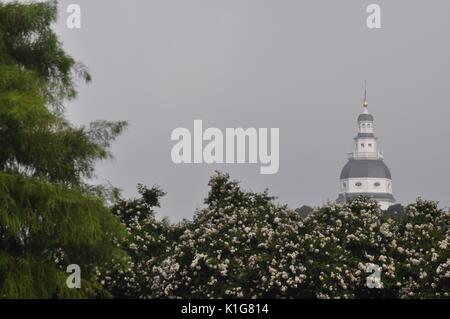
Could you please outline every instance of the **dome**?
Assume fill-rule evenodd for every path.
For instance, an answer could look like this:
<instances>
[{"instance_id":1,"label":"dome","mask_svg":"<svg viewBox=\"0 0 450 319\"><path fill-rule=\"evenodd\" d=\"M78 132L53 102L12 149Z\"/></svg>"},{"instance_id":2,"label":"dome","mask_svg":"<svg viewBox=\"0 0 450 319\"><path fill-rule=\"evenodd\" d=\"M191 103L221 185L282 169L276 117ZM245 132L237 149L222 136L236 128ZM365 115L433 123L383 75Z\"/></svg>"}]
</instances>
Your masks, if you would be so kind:
<instances>
[{"instance_id":1,"label":"dome","mask_svg":"<svg viewBox=\"0 0 450 319\"><path fill-rule=\"evenodd\" d=\"M357 178L371 177L372 178L382 178L391 179L391 174L388 168L385 163L381 160L358 160L350 159L347 163L342 170L341 174L340 179Z\"/></svg>"},{"instance_id":2,"label":"dome","mask_svg":"<svg viewBox=\"0 0 450 319\"><path fill-rule=\"evenodd\" d=\"M373 122L374 120L373 116L371 114L365 113L361 113L363 114L360 114L358 118L358 122L366 121L370 121Z\"/></svg>"}]
</instances>

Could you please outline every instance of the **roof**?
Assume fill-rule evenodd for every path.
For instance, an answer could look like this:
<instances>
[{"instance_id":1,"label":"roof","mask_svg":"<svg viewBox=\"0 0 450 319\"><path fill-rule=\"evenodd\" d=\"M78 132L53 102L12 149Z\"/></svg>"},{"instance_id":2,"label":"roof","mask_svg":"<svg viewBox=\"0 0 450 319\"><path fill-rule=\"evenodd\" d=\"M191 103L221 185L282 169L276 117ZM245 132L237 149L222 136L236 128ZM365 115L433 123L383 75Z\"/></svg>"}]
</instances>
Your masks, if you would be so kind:
<instances>
[{"instance_id":1,"label":"roof","mask_svg":"<svg viewBox=\"0 0 450 319\"><path fill-rule=\"evenodd\" d=\"M375 138L375 135L372 133L358 133L357 137L355 138Z\"/></svg>"},{"instance_id":2,"label":"roof","mask_svg":"<svg viewBox=\"0 0 450 319\"><path fill-rule=\"evenodd\" d=\"M341 172L340 179L357 178L362 178L366 177L391 179L391 174L389 169L386 165L381 159L375 160L360 160L350 159L344 167Z\"/></svg>"},{"instance_id":3,"label":"roof","mask_svg":"<svg viewBox=\"0 0 450 319\"><path fill-rule=\"evenodd\" d=\"M373 116L371 114L365 113L361 113L363 114L360 114L358 118L358 122L366 121L370 121L373 122L374 120Z\"/></svg>"}]
</instances>

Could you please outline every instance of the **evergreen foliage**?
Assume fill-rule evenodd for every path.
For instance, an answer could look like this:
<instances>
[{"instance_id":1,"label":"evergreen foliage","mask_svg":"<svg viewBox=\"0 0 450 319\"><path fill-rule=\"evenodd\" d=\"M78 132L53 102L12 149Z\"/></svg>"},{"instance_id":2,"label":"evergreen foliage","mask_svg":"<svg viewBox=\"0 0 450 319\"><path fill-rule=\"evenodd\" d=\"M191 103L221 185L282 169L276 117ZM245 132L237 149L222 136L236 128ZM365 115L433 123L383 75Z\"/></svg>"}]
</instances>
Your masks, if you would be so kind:
<instances>
[{"instance_id":1,"label":"evergreen foliage","mask_svg":"<svg viewBox=\"0 0 450 319\"><path fill-rule=\"evenodd\" d=\"M107 207L103 198L95 193L86 183L86 179L93 176L95 162L111 157L108 150L111 143L127 125L123 122L97 121L85 127L76 127L69 123L64 116L63 102L76 96L76 84L77 80L90 81L90 76L85 67L66 54L51 27L57 16L56 2L21 4L16 2L8 4L0 4L0 298L62 298L104 296L109 295L94 279L94 267L117 255L124 254L113 243L112 239L124 236L123 228ZM82 289L67 289L65 267L70 264L78 264L82 271Z\"/></svg>"}]
</instances>

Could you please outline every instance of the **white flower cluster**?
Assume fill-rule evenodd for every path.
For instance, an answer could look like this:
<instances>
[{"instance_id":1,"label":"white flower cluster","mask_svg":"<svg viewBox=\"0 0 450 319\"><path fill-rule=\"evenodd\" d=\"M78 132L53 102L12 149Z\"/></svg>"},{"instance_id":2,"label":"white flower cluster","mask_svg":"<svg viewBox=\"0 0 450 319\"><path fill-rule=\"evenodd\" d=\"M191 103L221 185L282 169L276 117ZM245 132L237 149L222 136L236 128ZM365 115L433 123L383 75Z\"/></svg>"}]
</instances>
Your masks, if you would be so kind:
<instances>
[{"instance_id":1,"label":"white flower cluster","mask_svg":"<svg viewBox=\"0 0 450 319\"><path fill-rule=\"evenodd\" d=\"M128 253L120 259L112 261L97 271L97 276L103 286L111 292L114 297L121 298L150 298L149 285L153 279L152 272L152 268L156 257L161 255L168 244L168 238L166 237L170 230L172 233L177 229L176 225L169 226L166 221L159 221L155 219L152 206L147 203L144 197L140 199L128 201L120 201L114 208L114 213L119 217L126 227L127 235L125 242L118 242L117 245ZM176 271L176 264L171 264L171 271Z\"/></svg>"},{"instance_id":2,"label":"white flower cluster","mask_svg":"<svg viewBox=\"0 0 450 319\"><path fill-rule=\"evenodd\" d=\"M153 217L148 223L140 219L128 225L131 238L128 243L134 263L132 269L134 283L127 282L128 296L144 298L358 298L376 297L405 298L450 297L450 254L448 245L450 236L450 216L438 209L436 203L419 200L406 208L406 214L394 220L387 217L381 212L376 202L360 198L344 204L331 203L315 210L312 215L303 218L285 206L275 205L267 193L242 192L237 182L228 180L230 176L218 173L211 179L206 208L198 212L191 223L172 226L158 222ZM369 289L367 285L367 267L370 263L379 265L381 272L381 284L379 289Z\"/></svg>"}]
</instances>

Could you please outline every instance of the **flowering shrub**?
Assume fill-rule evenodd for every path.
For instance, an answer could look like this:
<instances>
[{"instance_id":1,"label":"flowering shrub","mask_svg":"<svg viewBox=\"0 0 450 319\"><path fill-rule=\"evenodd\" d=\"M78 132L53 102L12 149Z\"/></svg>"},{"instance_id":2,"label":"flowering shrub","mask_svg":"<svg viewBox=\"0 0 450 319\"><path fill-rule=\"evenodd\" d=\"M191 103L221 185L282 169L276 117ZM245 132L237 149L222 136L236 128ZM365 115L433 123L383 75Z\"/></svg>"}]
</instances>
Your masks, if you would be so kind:
<instances>
[{"instance_id":1,"label":"flowering shrub","mask_svg":"<svg viewBox=\"0 0 450 319\"><path fill-rule=\"evenodd\" d=\"M390 253L397 262L398 266L398 270L396 278L397 282L397 286L402 288L401 297L426 298L432 297L437 298L443 297L448 298L450 296L450 216L437 208L437 203L426 201L420 199L415 203L406 207L406 216L399 224L396 233L396 241L393 241Z\"/></svg>"},{"instance_id":2,"label":"flowering shrub","mask_svg":"<svg viewBox=\"0 0 450 319\"><path fill-rule=\"evenodd\" d=\"M112 209L114 213L120 220L126 228L128 235L125 241L115 243L120 247L127 251L129 255L120 260L113 260L102 268L97 270L97 274L102 285L106 287L117 298L146 298L150 296L149 290L151 285L152 278L150 272L155 262L155 258L161 255L165 250L165 246L172 241L171 235L176 233L176 226L169 226L167 220L159 221L155 219L154 207L159 207L159 198L165 194L157 187L149 189L139 184L138 188L141 198L132 200L119 200Z\"/></svg>"},{"instance_id":3,"label":"flowering shrub","mask_svg":"<svg viewBox=\"0 0 450 319\"><path fill-rule=\"evenodd\" d=\"M266 191L262 193L246 192L241 190L238 183L230 180L228 175L218 173L212 177L205 208L197 212L192 222L176 225L156 221L151 207L157 206L158 189L140 191L144 196L141 200L119 202L116 208L130 235L125 248L130 252L131 260L126 271L122 271L119 282L112 275L105 284L119 297L150 298L384 298L419 298L450 297L449 215L437 208L437 203L420 200L406 207L404 216L393 219L380 210L376 202L364 198L353 200L343 204L330 203L314 210L312 214L305 218L284 206L276 204ZM379 265L381 273L381 282L377 288L371 289L367 286L368 268L371 264ZM152 193L153 202L144 198Z\"/></svg>"},{"instance_id":4,"label":"flowering shrub","mask_svg":"<svg viewBox=\"0 0 450 319\"><path fill-rule=\"evenodd\" d=\"M210 181L211 189L205 203L208 207L197 213L193 222L187 226L179 241L173 244L158 264L153 267L153 285L154 297L163 298L171 297L198 298L232 298L289 296L289 289L299 287L305 279L305 266L298 259L298 235L303 224L299 215L283 206L278 206L272 203L272 199L265 192L261 194L241 191L237 183L230 181L227 175L217 174Z\"/></svg>"},{"instance_id":5,"label":"flowering shrub","mask_svg":"<svg viewBox=\"0 0 450 319\"><path fill-rule=\"evenodd\" d=\"M306 261L307 271L307 284L305 288L318 298L336 298L375 297L388 297L391 292L385 289L391 287L395 272L395 261L386 253L389 242L395 237L392 230L393 220L384 221L376 202L365 199L357 199L343 204L329 204L315 211L312 215L305 219L305 224L299 237L301 244L300 258ZM382 266L383 280L381 289L372 290L367 287L367 267L372 263Z\"/></svg>"}]
</instances>

